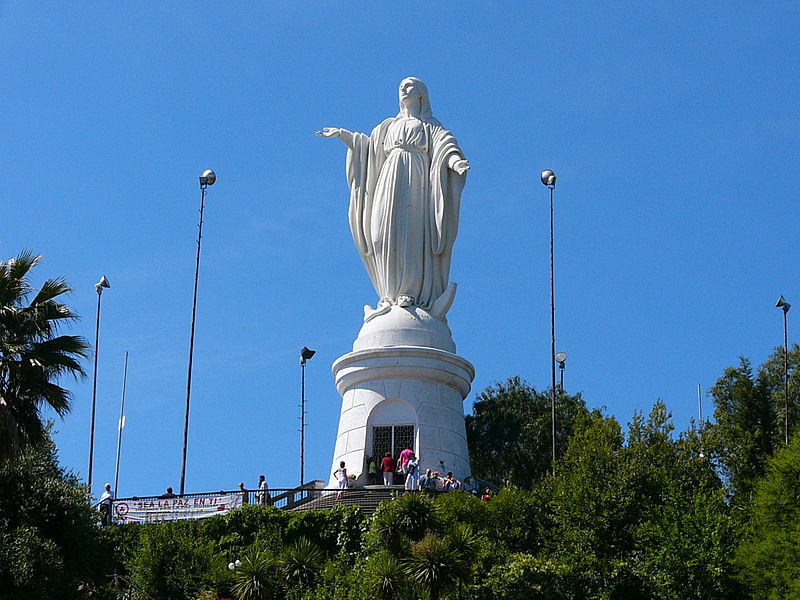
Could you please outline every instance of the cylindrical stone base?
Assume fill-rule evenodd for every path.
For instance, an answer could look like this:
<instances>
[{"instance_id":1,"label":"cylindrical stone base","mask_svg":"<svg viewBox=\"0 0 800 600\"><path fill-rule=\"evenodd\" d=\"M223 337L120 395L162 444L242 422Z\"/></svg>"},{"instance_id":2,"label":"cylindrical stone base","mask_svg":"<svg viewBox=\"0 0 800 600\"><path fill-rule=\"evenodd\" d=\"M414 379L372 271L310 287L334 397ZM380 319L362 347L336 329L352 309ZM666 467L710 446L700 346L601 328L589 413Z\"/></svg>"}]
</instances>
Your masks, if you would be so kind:
<instances>
[{"instance_id":1,"label":"cylindrical stone base","mask_svg":"<svg viewBox=\"0 0 800 600\"><path fill-rule=\"evenodd\" d=\"M357 475L357 484L368 484L366 459L376 453L376 448L385 448L388 439L395 457L404 448L394 447L410 438L424 474L426 467L444 474L450 471L461 480L471 474L464 421L463 402L469 392L475 368L466 360L455 354L438 349L409 346L397 346L359 350L342 356L332 365L337 388L342 397L342 406L331 471L338 469L340 461L345 461L348 473ZM338 487L336 477L330 476L329 487ZM376 456L379 463L383 456Z\"/></svg>"}]
</instances>

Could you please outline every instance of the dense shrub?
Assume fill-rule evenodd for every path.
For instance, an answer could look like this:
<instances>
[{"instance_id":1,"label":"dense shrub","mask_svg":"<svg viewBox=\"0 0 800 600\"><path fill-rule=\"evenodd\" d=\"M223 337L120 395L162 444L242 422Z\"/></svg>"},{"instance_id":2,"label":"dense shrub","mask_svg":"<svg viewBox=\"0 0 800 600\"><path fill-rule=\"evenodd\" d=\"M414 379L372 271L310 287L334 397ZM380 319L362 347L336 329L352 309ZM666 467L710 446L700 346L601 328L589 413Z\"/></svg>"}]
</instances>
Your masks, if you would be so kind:
<instances>
[{"instance_id":1,"label":"dense shrub","mask_svg":"<svg viewBox=\"0 0 800 600\"><path fill-rule=\"evenodd\" d=\"M111 548L96 525L98 514L90 507L85 486L73 475L58 466L54 445L48 437L45 443L30 448L16 459L0 469L0 595L1 599L26 598L68 600L74 598L85 598L90 594L100 598L107 590L107 575L112 561Z\"/></svg>"}]
</instances>

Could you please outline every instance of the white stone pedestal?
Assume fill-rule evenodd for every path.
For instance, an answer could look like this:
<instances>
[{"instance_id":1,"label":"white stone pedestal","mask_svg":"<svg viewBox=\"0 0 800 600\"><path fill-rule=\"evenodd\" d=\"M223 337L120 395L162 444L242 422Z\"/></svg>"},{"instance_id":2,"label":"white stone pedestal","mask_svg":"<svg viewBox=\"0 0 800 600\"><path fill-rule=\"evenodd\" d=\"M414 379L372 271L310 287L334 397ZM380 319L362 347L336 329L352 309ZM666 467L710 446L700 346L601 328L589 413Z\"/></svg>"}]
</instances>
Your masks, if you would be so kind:
<instances>
[{"instance_id":1,"label":"white stone pedestal","mask_svg":"<svg viewBox=\"0 0 800 600\"><path fill-rule=\"evenodd\" d=\"M358 340L354 352L342 356L333 365L336 386L343 399L338 431L331 471L337 469L340 461L345 461L348 473L358 475L357 484L368 484L366 458L372 454L375 427L414 425L414 449L419 458L422 474L427 467L445 473L451 470L460 480L471 474L464 421L463 401L469 393L475 370L468 361L449 351L429 347L411 346L389 346L360 349ZM367 323L360 339L368 332L373 343L380 342L375 336L374 327ZM393 341L406 337L393 328ZM331 476L328 487L337 487L337 480ZM414 315L414 311L393 307L398 311Z\"/></svg>"}]
</instances>

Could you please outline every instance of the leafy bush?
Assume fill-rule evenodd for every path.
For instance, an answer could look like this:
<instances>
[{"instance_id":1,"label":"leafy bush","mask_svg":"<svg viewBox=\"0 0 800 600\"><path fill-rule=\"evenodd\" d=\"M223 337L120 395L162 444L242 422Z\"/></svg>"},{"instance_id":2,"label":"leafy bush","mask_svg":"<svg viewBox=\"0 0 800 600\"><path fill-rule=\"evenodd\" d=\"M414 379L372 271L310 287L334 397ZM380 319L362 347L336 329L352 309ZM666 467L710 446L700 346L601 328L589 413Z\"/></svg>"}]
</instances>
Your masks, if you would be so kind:
<instances>
[{"instance_id":1,"label":"leafy bush","mask_svg":"<svg viewBox=\"0 0 800 600\"><path fill-rule=\"evenodd\" d=\"M479 588L479 597L496 600L548 600L552 598L561 598L565 599L579 597L572 594L567 590L573 586L567 586L562 567L552 560L540 559L525 553L514 553L504 562L492 568Z\"/></svg>"},{"instance_id":2,"label":"leafy bush","mask_svg":"<svg viewBox=\"0 0 800 600\"><path fill-rule=\"evenodd\" d=\"M549 489L544 481L531 491L524 491L517 488L504 488L485 505L490 536L513 552L525 552L534 555L542 549L552 526L549 503Z\"/></svg>"},{"instance_id":3,"label":"leafy bush","mask_svg":"<svg viewBox=\"0 0 800 600\"><path fill-rule=\"evenodd\" d=\"M54 443L48 438L45 443L30 448L17 458L0 469L0 598L24 597L65 600L86 597L90 590L95 594L102 594L107 587L106 573L111 569L111 549L96 524L97 514L88 503L86 489L76 477L58 466Z\"/></svg>"},{"instance_id":4,"label":"leafy bush","mask_svg":"<svg viewBox=\"0 0 800 600\"><path fill-rule=\"evenodd\" d=\"M358 506L347 506L339 505L331 509L319 510L311 510L293 513L286 526L285 537L288 542L296 541L302 538L313 539L322 552L329 557L341 551L348 553L353 553L359 551L361 545L365 519Z\"/></svg>"},{"instance_id":5,"label":"leafy bush","mask_svg":"<svg viewBox=\"0 0 800 600\"><path fill-rule=\"evenodd\" d=\"M197 523L191 522L177 522L142 525L139 534L139 544L128 563L132 584L145 595L157 598L173 598L178 599L194 597L203 589L207 587L215 572L219 573L226 565L225 557L217 552L213 541L196 535Z\"/></svg>"}]
</instances>

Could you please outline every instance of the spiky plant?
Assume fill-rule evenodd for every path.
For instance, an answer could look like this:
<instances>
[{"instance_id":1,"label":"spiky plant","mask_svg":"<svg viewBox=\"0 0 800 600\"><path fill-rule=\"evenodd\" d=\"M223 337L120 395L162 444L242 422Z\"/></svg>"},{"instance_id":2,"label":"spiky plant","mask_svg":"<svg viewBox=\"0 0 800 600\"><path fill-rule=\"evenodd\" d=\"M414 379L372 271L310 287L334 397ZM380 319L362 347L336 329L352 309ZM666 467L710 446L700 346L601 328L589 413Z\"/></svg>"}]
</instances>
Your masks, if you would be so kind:
<instances>
[{"instance_id":1,"label":"spiky plant","mask_svg":"<svg viewBox=\"0 0 800 600\"><path fill-rule=\"evenodd\" d=\"M461 551L455 546L450 538L429 533L426 537L412 546L412 553L403 563L409 579L432 600L438 600L444 592L455 587L455 584L468 578L470 567L469 562Z\"/></svg>"},{"instance_id":2,"label":"spiky plant","mask_svg":"<svg viewBox=\"0 0 800 600\"><path fill-rule=\"evenodd\" d=\"M234 573L234 583L232 589L234 595L237 600L272 600L279 597L280 590L281 592L279 566L269 554L260 550L256 550L244 556L241 566L237 567Z\"/></svg>"},{"instance_id":3,"label":"spiky plant","mask_svg":"<svg viewBox=\"0 0 800 600\"><path fill-rule=\"evenodd\" d=\"M71 291L63 278L46 280L37 291L28 280L29 273L43 258L25 250L18 256L0 264L0 463L8 462L29 446L41 443L46 436L41 412L46 406L62 417L70 411L71 393L57 383L64 376L81 377L86 376L79 360L88 356L89 344L80 336L57 335L61 325L74 321L78 316L58 298ZM33 293L33 299L26 305L27 300Z\"/></svg>"},{"instance_id":4,"label":"spiky plant","mask_svg":"<svg viewBox=\"0 0 800 600\"><path fill-rule=\"evenodd\" d=\"M367 569L371 591L382 600L394 600L405 597L408 586L406 572L400 560L386 552L381 552L371 556L367 562Z\"/></svg>"},{"instance_id":5,"label":"spiky plant","mask_svg":"<svg viewBox=\"0 0 800 600\"><path fill-rule=\"evenodd\" d=\"M395 501L392 510L395 519L400 527L403 534L413 541L420 541L430 529L435 529L438 524L437 513L437 508L428 496L422 493L409 493Z\"/></svg>"},{"instance_id":6,"label":"spiky plant","mask_svg":"<svg viewBox=\"0 0 800 600\"><path fill-rule=\"evenodd\" d=\"M280 565L283 572L285 582L291 586L305 587L311 584L320 570L324 561L324 557L321 550L307 538L302 537L287 547L280 561Z\"/></svg>"}]
</instances>

